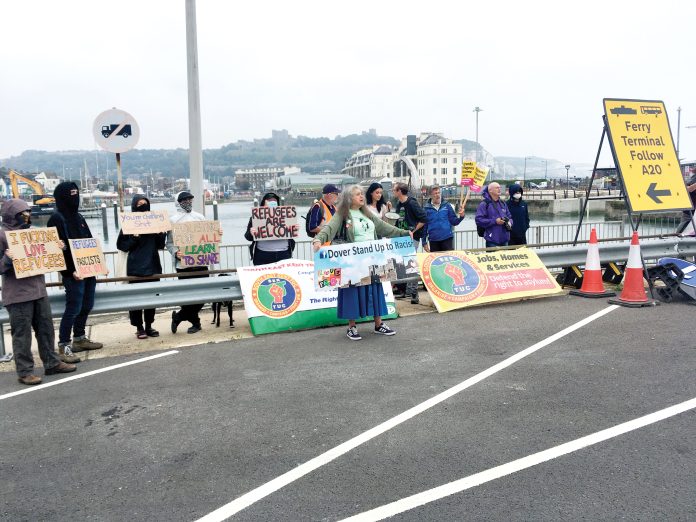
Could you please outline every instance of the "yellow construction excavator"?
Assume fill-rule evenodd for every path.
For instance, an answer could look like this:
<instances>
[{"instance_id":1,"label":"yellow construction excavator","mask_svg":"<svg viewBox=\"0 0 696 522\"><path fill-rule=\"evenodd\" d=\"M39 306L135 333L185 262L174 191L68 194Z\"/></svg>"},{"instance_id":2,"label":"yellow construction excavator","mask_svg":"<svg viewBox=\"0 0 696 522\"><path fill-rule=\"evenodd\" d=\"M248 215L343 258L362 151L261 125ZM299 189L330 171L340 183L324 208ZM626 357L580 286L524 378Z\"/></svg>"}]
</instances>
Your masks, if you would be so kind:
<instances>
[{"instance_id":1,"label":"yellow construction excavator","mask_svg":"<svg viewBox=\"0 0 696 522\"><path fill-rule=\"evenodd\" d=\"M55 205L55 199L51 196L46 196L42 185L35 181L25 177L12 170L10 170L8 174L11 186L12 196L14 198L19 198L20 194L18 186L18 182L22 182L26 184L34 191L33 204L38 206L51 205Z\"/></svg>"}]
</instances>

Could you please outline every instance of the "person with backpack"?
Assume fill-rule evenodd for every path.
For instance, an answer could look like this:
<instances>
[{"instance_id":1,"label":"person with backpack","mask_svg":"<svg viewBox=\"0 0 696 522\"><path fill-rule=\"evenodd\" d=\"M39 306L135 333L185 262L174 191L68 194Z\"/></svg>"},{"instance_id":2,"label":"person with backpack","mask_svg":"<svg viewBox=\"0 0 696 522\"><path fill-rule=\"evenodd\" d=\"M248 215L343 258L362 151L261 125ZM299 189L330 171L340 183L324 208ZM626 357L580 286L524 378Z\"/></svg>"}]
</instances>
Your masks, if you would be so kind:
<instances>
[{"instance_id":1,"label":"person with backpack","mask_svg":"<svg viewBox=\"0 0 696 522\"><path fill-rule=\"evenodd\" d=\"M41 377L33 374L34 364L31 348L32 340L32 328L37 341L39 355L43 363L45 375L74 372L76 368L74 364L67 364L59 358L54 349L55 335L50 305L46 289L45 278L43 274L20 279L16 278L12 255L5 232L31 228L31 214L29 205L21 199L7 199L2 205L0 212L2 216L2 229L0 233L0 273L2 277L2 303L8 312L11 330L13 354L19 383L27 385L37 385L42 383Z\"/></svg>"},{"instance_id":2,"label":"person with backpack","mask_svg":"<svg viewBox=\"0 0 696 522\"><path fill-rule=\"evenodd\" d=\"M483 200L478 206L475 219L479 236L484 238L485 244L487 248L494 247L507 246L510 238L510 232L513 223L512 218L508 208L500 198L501 192L501 186L496 182L492 182L483 188L482 193Z\"/></svg>"},{"instance_id":3,"label":"person with backpack","mask_svg":"<svg viewBox=\"0 0 696 522\"><path fill-rule=\"evenodd\" d=\"M393 190L393 194L397 201L395 212L401 216L397 223L396 227L413 232L414 247L417 251L419 242L427 219L426 213L415 198L408 195L409 189L407 183L399 182L394 185ZM418 280L413 280L405 284L405 296L410 296L412 304L419 304L418 285Z\"/></svg>"},{"instance_id":4,"label":"person with backpack","mask_svg":"<svg viewBox=\"0 0 696 522\"><path fill-rule=\"evenodd\" d=\"M521 185L515 183L510 185L508 189L510 197L506 203L512 219L512 228L510 232L510 238L509 245L527 245L526 234L529 227L530 221L527 202L522 200L523 192Z\"/></svg>"},{"instance_id":5,"label":"person with backpack","mask_svg":"<svg viewBox=\"0 0 696 522\"><path fill-rule=\"evenodd\" d=\"M252 218L250 217L244 237L251 242L249 249L253 265L261 265L273 263L286 259L290 259L295 248L295 239L274 239L257 242L251 231L252 225ZM270 191L261 198L260 207L277 207L280 203L280 196Z\"/></svg>"},{"instance_id":6,"label":"person with backpack","mask_svg":"<svg viewBox=\"0 0 696 522\"><path fill-rule=\"evenodd\" d=\"M80 362L79 357L75 356L73 352L101 349L104 344L91 341L86 335L86 324L89 314L93 307L96 287L96 277L81 278L77 274L71 254L69 239L80 239L93 237L84 217L79 213L80 197L78 185L71 181L66 181L57 185L54 191L56 209L50 217L47 224L48 227L56 227L60 240L65 243L64 254L66 266L66 270L61 271L62 281L66 296L65 310L60 322L59 330L58 353L62 361L68 363ZM71 332L73 336L71 343Z\"/></svg>"},{"instance_id":7,"label":"person with backpack","mask_svg":"<svg viewBox=\"0 0 696 522\"><path fill-rule=\"evenodd\" d=\"M310 238L314 238L330 220L336 212L335 206L339 196L340 190L333 184L326 184L322 190L322 198L311 207L306 218L306 232Z\"/></svg>"},{"instance_id":8,"label":"person with backpack","mask_svg":"<svg viewBox=\"0 0 696 522\"><path fill-rule=\"evenodd\" d=\"M437 252L454 250L454 240L453 229L464 219L465 213L465 209L463 205L457 215L452 205L441 197L441 188L437 185L433 185L430 189L431 198L425 203L424 207L427 217L426 223L423 228L422 243L423 247L426 252Z\"/></svg>"}]
</instances>

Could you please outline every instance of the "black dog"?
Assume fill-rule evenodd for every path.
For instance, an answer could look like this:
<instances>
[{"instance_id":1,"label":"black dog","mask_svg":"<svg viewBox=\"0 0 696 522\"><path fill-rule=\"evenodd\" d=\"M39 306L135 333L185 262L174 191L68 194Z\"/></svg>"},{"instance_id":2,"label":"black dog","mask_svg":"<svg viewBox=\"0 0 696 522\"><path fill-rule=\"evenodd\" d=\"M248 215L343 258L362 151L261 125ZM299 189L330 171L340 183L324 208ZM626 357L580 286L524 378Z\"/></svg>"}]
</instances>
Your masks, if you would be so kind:
<instances>
[{"instance_id":1,"label":"black dog","mask_svg":"<svg viewBox=\"0 0 696 522\"><path fill-rule=\"evenodd\" d=\"M230 324L230 328L234 328L233 311L233 301L223 301L221 302L216 302L212 304L213 315L213 319L211 323L217 327L221 326L220 325L221 313L223 307L227 307L227 314L229 318ZM218 277L230 276L228 274L219 274Z\"/></svg>"}]
</instances>

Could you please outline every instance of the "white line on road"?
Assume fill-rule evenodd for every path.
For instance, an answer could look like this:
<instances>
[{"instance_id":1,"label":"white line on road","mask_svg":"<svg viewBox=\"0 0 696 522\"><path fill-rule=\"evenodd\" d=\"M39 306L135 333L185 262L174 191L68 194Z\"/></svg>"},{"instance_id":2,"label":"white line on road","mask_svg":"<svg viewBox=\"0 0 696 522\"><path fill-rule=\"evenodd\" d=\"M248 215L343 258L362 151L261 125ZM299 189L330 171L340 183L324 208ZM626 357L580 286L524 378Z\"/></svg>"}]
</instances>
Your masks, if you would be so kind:
<instances>
[{"instance_id":1,"label":"white line on road","mask_svg":"<svg viewBox=\"0 0 696 522\"><path fill-rule=\"evenodd\" d=\"M440 403L494 374L508 367L542 348L617 309L618 305L612 305L531 346L478 374L386 421L312 459L260 486L199 519L198 522L204 522L223 521L254 503L269 495L374 438Z\"/></svg>"},{"instance_id":2,"label":"white line on road","mask_svg":"<svg viewBox=\"0 0 696 522\"><path fill-rule=\"evenodd\" d=\"M437 487L344 519L340 522L372 522L381 520L485 483L531 467L646 426L666 419L692 409L696 408L696 398L681 403L583 437L516 460Z\"/></svg>"},{"instance_id":3,"label":"white line on road","mask_svg":"<svg viewBox=\"0 0 696 522\"><path fill-rule=\"evenodd\" d=\"M5 394L0 396L0 400L2 400L54 386L93 375L128 366L148 361L162 357L179 353L177 350L174 350L162 353L115 365L87 372L83 373L79 373L54 381L30 387L17 391Z\"/></svg>"}]
</instances>

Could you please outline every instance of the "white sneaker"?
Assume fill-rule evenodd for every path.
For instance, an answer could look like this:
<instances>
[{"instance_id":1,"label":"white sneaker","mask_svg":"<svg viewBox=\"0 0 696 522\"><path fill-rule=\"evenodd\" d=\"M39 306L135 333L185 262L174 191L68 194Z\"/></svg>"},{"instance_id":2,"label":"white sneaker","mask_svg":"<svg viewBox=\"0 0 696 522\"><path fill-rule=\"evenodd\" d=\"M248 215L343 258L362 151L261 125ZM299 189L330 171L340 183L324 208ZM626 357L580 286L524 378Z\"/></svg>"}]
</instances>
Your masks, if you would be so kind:
<instances>
[{"instance_id":1,"label":"white sneaker","mask_svg":"<svg viewBox=\"0 0 696 522\"><path fill-rule=\"evenodd\" d=\"M361 340L362 338L358 332L356 327L354 325L353 327L349 327L347 331L347 336L350 340L355 341Z\"/></svg>"},{"instance_id":2,"label":"white sneaker","mask_svg":"<svg viewBox=\"0 0 696 522\"><path fill-rule=\"evenodd\" d=\"M376 327L374 331L375 334L379 334L389 336L395 335L396 333L394 330L389 327L383 322L378 328Z\"/></svg>"}]
</instances>

